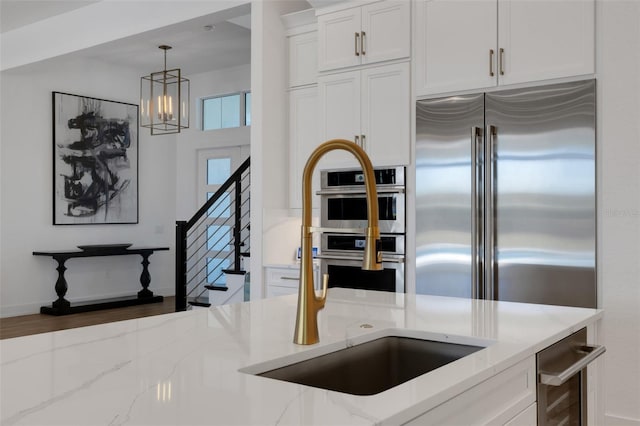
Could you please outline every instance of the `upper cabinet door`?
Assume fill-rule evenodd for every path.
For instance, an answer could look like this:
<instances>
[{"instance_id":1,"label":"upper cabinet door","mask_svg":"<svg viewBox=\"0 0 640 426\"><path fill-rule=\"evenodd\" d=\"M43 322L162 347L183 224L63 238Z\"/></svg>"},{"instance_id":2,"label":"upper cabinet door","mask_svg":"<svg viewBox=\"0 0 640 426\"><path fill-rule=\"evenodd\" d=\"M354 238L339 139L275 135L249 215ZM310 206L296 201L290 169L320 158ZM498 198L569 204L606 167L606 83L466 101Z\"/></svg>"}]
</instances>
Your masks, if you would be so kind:
<instances>
[{"instance_id":1,"label":"upper cabinet door","mask_svg":"<svg viewBox=\"0 0 640 426\"><path fill-rule=\"evenodd\" d=\"M305 33L289 37L289 86L293 87L317 83L317 32L313 32Z\"/></svg>"},{"instance_id":2,"label":"upper cabinet door","mask_svg":"<svg viewBox=\"0 0 640 426\"><path fill-rule=\"evenodd\" d=\"M360 8L353 8L323 15L318 17L318 70L322 71L339 68L358 65L360 64L360 55L359 51L360 47L361 13Z\"/></svg>"},{"instance_id":3,"label":"upper cabinet door","mask_svg":"<svg viewBox=\"0 0 640 426\"><path fill-rule=\"evenodd\" d=\"M318 98L316 85L290 90L289 95L289 135L290 173L289 208L302 208L302 175L307 160L315 148L319 145L318 128ZM319 189L319 175L316 169L313 179L313 194ZM318 197L313 195L313 205L318 206Z\"/></svg>"},{"instance_id":4,"label":"upper cabinet door","mask_svg":"<svg viewBox=\"0 0 640 426\"><path fill-rule=\"evenodd\" d=\"M411 103L409 62L368 68L362 71L361 131L362 133L360 142L375 166L386 166L409 165L410 161Z\"/></svg>"},{"instance_id":5,"label":"upper cabinet door","mask_svg":"<svg viewBox=\"0 0 640 426\"><path fill-rule=\"evenodd\" d=\"M320 143L332 139L343 139L354 141L360 137L360 91L361 83L360 70L322 76L318 77L319 125ZM354 157L345 151L339 150L328 153L320 161L321 168L351 165L357 164Z\"/></svg>"},{"instance_id":6,"label":"upper cabinet door","mask_svg":"<svg viewBox=\"0 0 640 426\"><path fill-rule=\"evenodd\" d=\"M500 84L510 84L581 75L594 73L595 29L594 22L595 0L498 0L499 20L499 49L503 49L499 54Z\"/></svg>"},{"instance_id":7,"label":"upper cabinet door","mask_svg":"<svg viewBox=\"0 0 640 426\"><path fill-rule=\"evenodd\" d=\"M410 31L411 25L410 2L406 1L385 1L371 4L362 7L362 24L360 38L360 53L362 65L375 62L393 59L405 58L410 56Z\"/></svg>"},{"instance_id":8,"label":"upper cabinet door","mask_svg":"<svg viewBox=\"0 0 640 426\"><path fill-rule=\"evenodd\" d=\"M415 91L418 96L430 94L491 87L497 84L496 66L497 62L497 4L495 0L466 0L462 1L440 0L418 0L416 4L414 28L415 32L414 58L415 68Z\"/></svg>"},{"instance_id":9,"label":"upper cabinet door","mask_svg":"<svg viewBox=\"0 0 640 426\"><path fill-rule=\"evenodd\" d=\"M391 0L377 2L363 6L318 15L318 71L325 71L397 59L408 58L410 54L411 2L406 0Z\"/></svg>"}]
</instances>

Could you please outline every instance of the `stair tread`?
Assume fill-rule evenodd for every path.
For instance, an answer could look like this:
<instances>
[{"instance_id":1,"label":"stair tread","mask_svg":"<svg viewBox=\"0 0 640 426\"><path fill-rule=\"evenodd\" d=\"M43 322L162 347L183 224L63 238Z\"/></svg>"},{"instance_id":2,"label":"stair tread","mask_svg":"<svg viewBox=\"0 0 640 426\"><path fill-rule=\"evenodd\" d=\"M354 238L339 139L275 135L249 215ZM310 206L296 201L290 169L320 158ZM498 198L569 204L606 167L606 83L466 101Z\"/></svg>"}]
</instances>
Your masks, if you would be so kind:
<instances>
[{"instance_id":1,"label":"stair tread","mask_svg":"<svg viewBox=\"0 0 640 426\"><path fill-rule=\"evenodd\" d=\"M227 291L228 289L228 287L227 286L217 285L205 285L204 287L209 290L220 291Z\"/></svg>"},{"instance_id":2,"label":"stair tread","mask_svg":"<svg viewBox=\"0 0 640 426\"><path fill-rule=\"evenodd\" d=\"M239 275L245 275L246 273L247 272L243 270L227 269L223 269L222 272L226 274Z\"/></svg>"}]
</instances>

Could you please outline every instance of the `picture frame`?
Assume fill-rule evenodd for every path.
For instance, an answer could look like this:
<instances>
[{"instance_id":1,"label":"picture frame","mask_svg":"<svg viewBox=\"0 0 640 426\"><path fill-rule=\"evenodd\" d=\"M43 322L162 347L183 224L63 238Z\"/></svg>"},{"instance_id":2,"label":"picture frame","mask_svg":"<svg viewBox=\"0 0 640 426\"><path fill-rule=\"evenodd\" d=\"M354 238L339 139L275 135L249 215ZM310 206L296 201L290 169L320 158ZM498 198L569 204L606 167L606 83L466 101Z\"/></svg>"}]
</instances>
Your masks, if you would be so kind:
<instances>
[{"instance_id":1,"label":"picture frame","mask_svg":"<svg viewBox=\"0 0 640 426\"><path fill-rule=\"evenodd\" d=\"M53 116L53 225L64 225L137 224L139 220L138 180L139 132L138 105L53 91L52 96Z\"/></svg>"}]
</instances>

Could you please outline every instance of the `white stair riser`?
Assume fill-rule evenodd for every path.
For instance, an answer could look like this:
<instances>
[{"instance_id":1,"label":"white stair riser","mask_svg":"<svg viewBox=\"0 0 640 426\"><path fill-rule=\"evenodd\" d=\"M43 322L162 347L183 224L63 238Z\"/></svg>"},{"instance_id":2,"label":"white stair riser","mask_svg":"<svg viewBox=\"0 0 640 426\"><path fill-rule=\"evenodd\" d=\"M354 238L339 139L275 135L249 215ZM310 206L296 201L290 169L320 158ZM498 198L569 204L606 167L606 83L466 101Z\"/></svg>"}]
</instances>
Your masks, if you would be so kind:
<instances>
[{"instance_id":1,"label":"white stair riser","mask_svg":"<svg viewBox=\"0 0 640 426\"><path fill-rule=\"evenodd\" d=\"M239 303L244 301L244 290L245 274L226 274L226 284L229 290L223 291L209 290L209 302L212 306L216 306L233 303Z\"/></svg>"}]
</instances>

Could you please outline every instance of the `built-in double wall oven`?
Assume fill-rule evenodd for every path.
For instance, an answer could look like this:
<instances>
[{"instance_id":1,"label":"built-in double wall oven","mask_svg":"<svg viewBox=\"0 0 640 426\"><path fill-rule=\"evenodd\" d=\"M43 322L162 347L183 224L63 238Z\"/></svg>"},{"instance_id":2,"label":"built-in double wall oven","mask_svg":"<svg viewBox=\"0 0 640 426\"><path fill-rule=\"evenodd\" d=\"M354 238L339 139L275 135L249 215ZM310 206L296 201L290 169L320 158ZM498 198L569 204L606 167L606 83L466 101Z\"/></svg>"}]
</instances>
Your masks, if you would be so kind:
<instances>
[{"instance_id":1,"label":"built-in double wall oven","mask_svg":"<svg viewBox=\"0 0 640 426\"><path fill-rule=\"evenodd\" d=\"M374 168L378 198L379 226L381 234L381 249L383 256L383 271L362 271L362 262L365 243L364 234L353 233L354 229L365 229L367 225L367 206L363 171L358 169L325 170L321 172L321 189L318 193L321 200L321 228L331 228L331 232L322 233L320 262L322 274L329 274L329 287L339 287L396 292L405 292L405 172L404 167Z\"/></svg>"}]
</instances>

